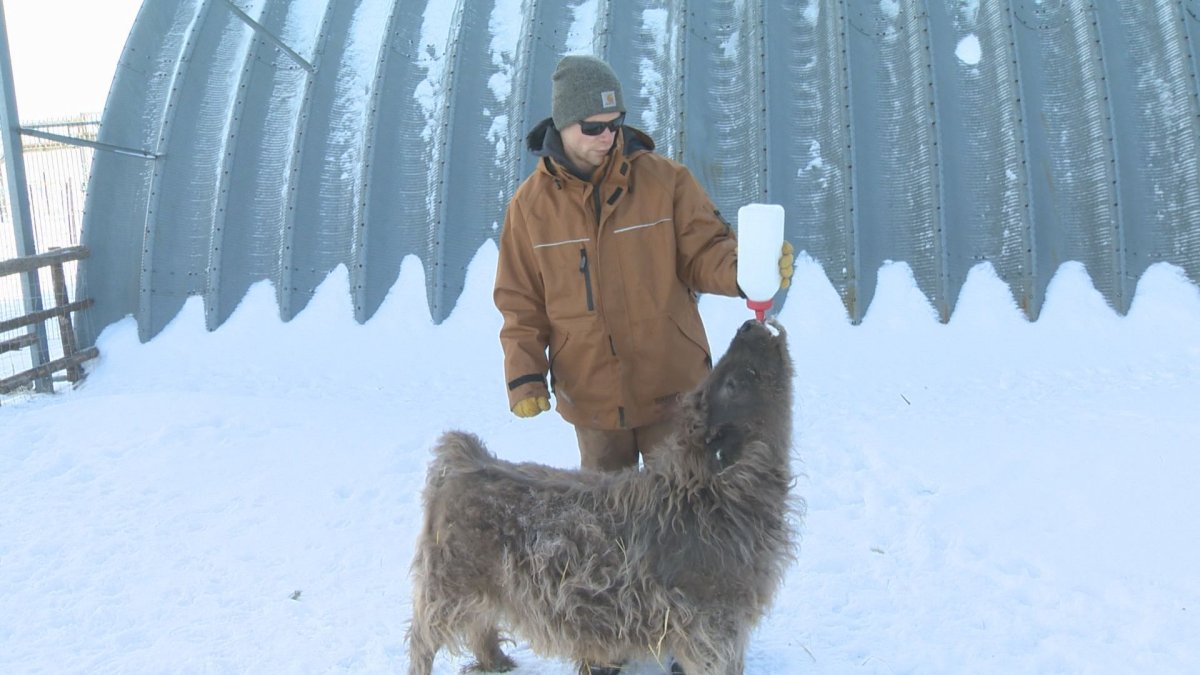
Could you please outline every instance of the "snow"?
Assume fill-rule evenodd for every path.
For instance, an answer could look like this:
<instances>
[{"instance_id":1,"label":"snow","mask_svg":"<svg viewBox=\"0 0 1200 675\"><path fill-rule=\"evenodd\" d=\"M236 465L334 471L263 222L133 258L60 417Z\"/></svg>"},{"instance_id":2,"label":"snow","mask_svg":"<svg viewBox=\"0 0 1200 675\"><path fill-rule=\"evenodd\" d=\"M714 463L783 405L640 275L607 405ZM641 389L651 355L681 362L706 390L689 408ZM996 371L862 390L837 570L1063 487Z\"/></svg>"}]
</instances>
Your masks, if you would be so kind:
<instances>
[{"instance_id":1,"label":"snow","mask_svg":"<svg viewBox=\"0 0 1200 675\"><path fill-rule=\"evenodd\" d=\"M571 22L565 37L565 54L597 54L595 29L599 15L598 0L586 0L570 8Z\"/></svg>"},{"instance_id":2,"label":"snow","mask_svg":"<svg viewBox=\"0 0 1200 675\"><path fill-rule=\"evenodd\" d=\"M874 302L861 325L853 326L817 263L801 255L789 301L781 312L796 363L796 491L808 501L798 561L749 648L747 673L1183 673L1200 664L1200 525L1200 452L1200 292L1174 267L1156 264L1142 278L1128 316L1110 311L1078 264L1065 264L1052 281L1041 319L1028 323L989 266L973 269L951 322L940 324L903 263L882 267ZM462 300L442 326L430 321L420 263L410 256L383 308L363 326L353 322L346 270L338 269L296 319L281 323L269 284L255 285L227 324L209 334L197 297L155 340L141 345L131 318L105 329L87 382L75 391L0 406L0 673L186 672L398 672L408 667L403 637L409 614L408 568L420 517L419 493L431 443L444 429L478 432L501 457L570 467L578 463L573 432L554 412L521 421L507 411L497 333L501 319L489 300L497 250L488 241L471 264ZM720 353L749 312L740 300L705 296L700 304L714 349ZM536 657L520 642L512 650L522 673L572 674L570 663ZM455 673L466 661L440 655L435 672Z\"/></svg>"},{"instance_id":3,"label":"snow","mask_svg":"<svg viewBox=\"0 0 1200 675\"><path fill-rule=\"evenodd\" d=\"M447 45L452 44L451 31L455 28L453 6L449 3L436 3L424 13L421 28L420 47L417 52L416 64L426 70L426 76L417 86L413 95L421 107L426 117L426 127L422 137L427 143L440 136L441 114L448 91L446 87L446 73L450 65L446 58ZM431 169L430 182L437 183L436 170Z\"/></svg>"},{"instance_id":4,"label":"snow","mask_svg":"<svg viewBox=\"0 0 1200 675\"><path fill-rule=\"evenodd\" d=\"M497 102L510 102L518 96L516 67L519 60L520 37L524 34L523 18L526 14L522 0L504 0L495 5L489 17L489 31L492 37L489 47L492 65L496 70L488 79L488 87ZM486 118L491 117L491 124L486 136L495 148L497 163L501 168L511 153L508 140L510 122L506 107L502 106L500 110L494 111L485 108L482 112ZM497 199L503 204L504 194L497 194Z\"/></svg>"},{"instance_id":5,"label":"snow","mask_svg":"<svg viewBox=\"0 0 1200 675\"><path fill-rule=\"evenodd\" d=\"M676 62L678 46L678 41L669 29L669 11L665 8L647 8L642 11L640 34L652 50L653 58L643 56L638 63L639 80L642 84L639 93L645 100L644 107L640 115L640 128L659 128L658 120L663 118L665 105L664 94L670 90L664 74L657 64ZM669 151L659 150L670 157Z\"/></svg>"},{"instance_id":6,"label":"snow","mask_svg":"<svg viewBox=\"0 0 1200 675\"><path fill-rule=\"evenodd\" d=\"M974 66L979 64L982 58L981 44L977 35L973 33L965 36L958 42L955 53L957 58L964 64Z\"/></svg>"}]
</instances>

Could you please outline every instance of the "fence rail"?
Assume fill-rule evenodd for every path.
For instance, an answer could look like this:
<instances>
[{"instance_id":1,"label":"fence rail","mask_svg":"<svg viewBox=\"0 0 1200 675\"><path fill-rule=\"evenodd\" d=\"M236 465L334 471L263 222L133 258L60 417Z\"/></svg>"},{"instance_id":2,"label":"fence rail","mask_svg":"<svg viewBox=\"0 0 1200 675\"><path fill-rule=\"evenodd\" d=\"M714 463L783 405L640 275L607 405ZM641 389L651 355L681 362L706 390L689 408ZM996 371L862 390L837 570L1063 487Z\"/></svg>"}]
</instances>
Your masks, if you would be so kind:
<instances>
[{"instance_id":1,"label":"fence rail","mask_svg":"<svg viewBox=\"0 0 1200 675\"><path fill-rule=\"evenodd\" d=\"M62 358L46 361L46 357L35 360L36 366L0 380L0 394L4 394L65 370L67 381L75 384L84 378L82 363L100 354L95 346L77 351L77 343L71 320L72 313L86 309L94 303L90 298L70 302L68 293L64 263L81 260L89 256L88 248L82 246L54 249L42 254L0 261L0 278L16 274L36 273L44 268L50 268L54 297L54 306L48 309L28 312L21 316L0 321L0 334L37 325L46 321L57 319L63 354ZM12 338L0 340L0 354L27 348L35 348L39 341L36 333L30 332Z\"/></svg>"}]
</instances>

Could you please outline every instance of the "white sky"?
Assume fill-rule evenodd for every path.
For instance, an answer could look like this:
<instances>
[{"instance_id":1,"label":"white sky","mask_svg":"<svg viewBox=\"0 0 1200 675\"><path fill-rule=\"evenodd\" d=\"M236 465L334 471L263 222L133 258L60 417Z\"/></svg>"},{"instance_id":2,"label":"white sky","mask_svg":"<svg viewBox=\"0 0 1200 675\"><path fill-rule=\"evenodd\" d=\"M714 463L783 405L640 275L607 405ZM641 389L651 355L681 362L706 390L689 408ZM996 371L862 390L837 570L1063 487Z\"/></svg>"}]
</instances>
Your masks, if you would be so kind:
<instances>
[{"instance_id":1,"label":"white sky","mask_svg":"<svg viewBox=\"0 0 1200 675\"><path fill-rule=\"evenodd\" d=\"M122 49L142 0L0 0L5 13L17 96L18 113L23 123L102 111Z\"/></svg>"}]
</instances>

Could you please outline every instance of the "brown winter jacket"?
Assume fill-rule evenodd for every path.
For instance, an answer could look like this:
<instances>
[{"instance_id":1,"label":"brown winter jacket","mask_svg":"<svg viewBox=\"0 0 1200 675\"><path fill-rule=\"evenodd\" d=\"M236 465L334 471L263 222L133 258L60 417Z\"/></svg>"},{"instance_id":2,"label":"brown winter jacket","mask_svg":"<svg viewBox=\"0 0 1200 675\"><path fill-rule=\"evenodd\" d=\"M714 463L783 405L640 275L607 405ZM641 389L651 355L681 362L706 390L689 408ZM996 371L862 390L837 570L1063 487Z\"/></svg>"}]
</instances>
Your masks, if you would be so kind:
<instances>
[{"instance_id":1,"label":"brown winter jacket","mask_svg":"<svg viewBox=\"0 0 1200 675\"><path fill-rule=\"evenodd\" d=\"M662 420L676 396L694 387L711 368L710 349L697 307L697 292L737 296L735 235L687 168L652 152L654 144L648 135L627 125L618 134L607 164L595 169L596 186L567 170L558 132L546 119L526 137L530 150L541 158L537 168L520 186L509 204L501 236L493 301L504 317L500 333L510 406L530 396L547 395L545 376L548 371L558 413L574 425L598 429L636 428Z\"/></svg>"}]
</instances>

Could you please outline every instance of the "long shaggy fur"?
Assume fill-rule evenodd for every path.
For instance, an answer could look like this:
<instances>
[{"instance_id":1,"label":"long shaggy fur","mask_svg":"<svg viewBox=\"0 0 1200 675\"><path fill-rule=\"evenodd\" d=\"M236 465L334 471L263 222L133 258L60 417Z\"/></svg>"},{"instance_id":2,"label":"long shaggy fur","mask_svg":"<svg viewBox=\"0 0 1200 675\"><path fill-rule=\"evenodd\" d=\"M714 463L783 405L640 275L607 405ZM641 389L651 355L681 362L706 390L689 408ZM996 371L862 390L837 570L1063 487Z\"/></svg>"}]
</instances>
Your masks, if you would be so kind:
<instances>
[{"instance_id":1,"label":"long shaggy fur","mask_svg":"<svg viewBox=\"0 0 1200 675\"><path fill-rule=\"evenodd\" d=\"M648 467L609 474L501 461L490 454L476 436L458 431L444 434L435 448L424 494L425 519L412 567L413 617L408 636L412 675L429 675L438 649L474 653L479 671L505 671L516 666L499 648L502 634L521 638L538 654L575 659L583 666L621 663L627 659L673 655L688 675L740 674L750 632L767 610L794 552L790 515L803 511L802 501L789 498L792 403L792 367L782 326L748 321L707 379L683 400L674 437L654 453Z\"/></svg>"}]
</instances>

